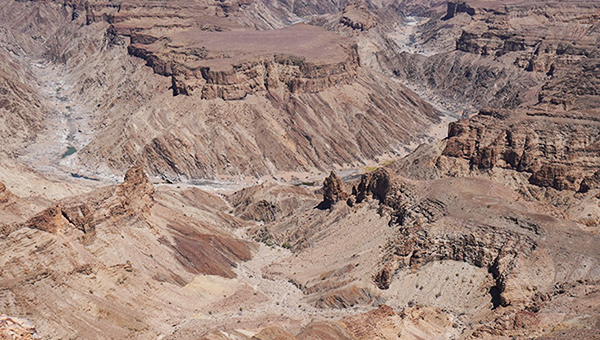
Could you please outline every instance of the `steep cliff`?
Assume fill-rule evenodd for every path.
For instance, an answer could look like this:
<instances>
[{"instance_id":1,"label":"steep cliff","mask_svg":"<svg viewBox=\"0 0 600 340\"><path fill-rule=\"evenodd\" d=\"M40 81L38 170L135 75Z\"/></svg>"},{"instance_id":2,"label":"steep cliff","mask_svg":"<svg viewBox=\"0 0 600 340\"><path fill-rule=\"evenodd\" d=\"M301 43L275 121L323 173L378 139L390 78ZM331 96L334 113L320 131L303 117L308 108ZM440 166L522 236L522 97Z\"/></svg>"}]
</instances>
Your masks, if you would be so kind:
<instances>
[{"instance_id":1,"label":"steep cliff","mask_svg":"<svg viewBox=\"0 0 600 340\"><path fill-rule=\"evenodd\" d=\"M442 155L467 159L472 167L483 169L491 169L495 167L507 168L531 173L530 182L535 185L551 187L560 190L578 190L583 179L594 174L600 165L598 161L597 140L598 131L597 114L590 112L552 112L531 110L526 112L504 112L493 110L484 110L478 115L468 120L463 120L450 124L447 144Z\"/></svg>"}]
</instances>

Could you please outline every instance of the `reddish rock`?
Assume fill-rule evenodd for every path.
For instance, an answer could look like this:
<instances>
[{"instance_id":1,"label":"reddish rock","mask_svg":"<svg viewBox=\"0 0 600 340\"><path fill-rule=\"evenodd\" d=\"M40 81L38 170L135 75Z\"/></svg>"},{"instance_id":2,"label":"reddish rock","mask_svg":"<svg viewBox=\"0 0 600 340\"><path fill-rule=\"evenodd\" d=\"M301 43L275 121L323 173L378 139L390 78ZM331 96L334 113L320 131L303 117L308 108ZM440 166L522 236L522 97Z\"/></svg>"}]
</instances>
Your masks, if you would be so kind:
<instances>
[{"instance_id":1,"label":"reddish rock","mask_svg":"<svg viewBox=\"0 0 600 340\"><path fill-rule=\"evenodd\" d=\"M232 268L236 267L238 262L251 260L252 256L251 249L247 242L232 237L202 233L198 232L195 226L182 223L172 223L169 227L175 243L170 245L176 252L175 258L191 273L198 274L216 275L228 278L235 278L236 275Z\"/></svg>"}]
</instances>

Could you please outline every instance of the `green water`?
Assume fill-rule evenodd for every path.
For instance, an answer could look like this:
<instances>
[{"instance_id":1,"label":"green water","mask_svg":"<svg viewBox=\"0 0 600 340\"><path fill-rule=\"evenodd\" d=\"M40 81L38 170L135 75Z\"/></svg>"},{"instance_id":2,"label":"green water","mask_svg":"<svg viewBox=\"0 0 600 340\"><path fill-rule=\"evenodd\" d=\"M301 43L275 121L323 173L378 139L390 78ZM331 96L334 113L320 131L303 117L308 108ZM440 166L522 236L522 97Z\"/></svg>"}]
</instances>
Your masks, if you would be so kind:
<instances>
[{"instance_id":1,"label":"green water","mask_svg":"<svg viewBox=\"0 0 600 340\"><path fill-rule=\"evenodd\" d=\"M75 153L76 152L77 152L76 148L75 148L71 146L69 146L68 148L67 146L67 151L60 157L63 158L64 158Z\"/></svg>"}]
</instances>

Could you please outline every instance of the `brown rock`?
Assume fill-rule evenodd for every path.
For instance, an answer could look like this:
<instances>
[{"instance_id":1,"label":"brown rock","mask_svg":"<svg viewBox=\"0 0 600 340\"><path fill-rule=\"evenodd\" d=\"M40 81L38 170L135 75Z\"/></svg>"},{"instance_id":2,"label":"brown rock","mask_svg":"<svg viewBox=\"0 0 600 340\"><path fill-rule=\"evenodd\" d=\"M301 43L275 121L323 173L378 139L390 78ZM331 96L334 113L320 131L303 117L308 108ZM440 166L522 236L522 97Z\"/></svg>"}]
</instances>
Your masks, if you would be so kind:
<instances>
[{"instance_id":1,"label":"brown rock","mask_svg":"<svg viewBox=\"0 0 600 340\"><path fill-rule=\"evenodd\" d=\"M589 190L596 189L600 188L600 171L596 171L592 176L585 177L581 183L578 191L582 193L585 193L589 191Z\"/></svg>"},{"instance_id":2,"label":"brown rock","mask_svg":"<svg viewBox=\"0 0 600 340\"><path fill-rule=\"evenodd\" d=\"M129 54L145 60L147 65L153 69L155 73L172 78L173 95L198 95L205 99L220 98L226 100L238 100L254 93L280 87L294 93L316 93L335 85L348 83L354 81L360 62L356 44L318 27L300 24L277 30L253 31L229 31L215 32L199 30L186 34L177 34L168 38L171 44L166 45L164 39L140 38L140 34L134 34L133 42L128 48ZM333 41L339 46L334 53L324 56L319 55ZM203 45L202 49L178 48L174 45L190 46L198 43L196 36ZM116 24L112 30L123 35L131 35L128 30L119 30L120 25ZM200 65L197 71L192 71L187 66L192 60ZM220 43L224 40L231 41L236 48L232 49ZM362 13L358 9L350 15L358 20ZM372 24L366 16L366 23L355 23L361 27ZM188 62L182 63L178 55L185 55ZM281 53L281 46L289 46L286 53ZM289 45L289 37L293 37L295 44ZM302 46L315 46L311 51Z\"/></svg>"},{"instance_id":3,"label":"brown rock","mask_svg":"<svg viewBox=\"0 0 600 340\"><path fill-rule=\"evenodd\" d=\"M127 210L131 209L132 212L147 212L153 204L154 187L144 172L143 167L138 163L126 172L124 182L120 184L117 193L121 198L124 208Z\"/></svg>"},{"instance_id":4,"label":"brown rock","mask_svg":"<svg viewBox=\"0 0 600 340\"><path fill-rule=\"evenodd\" d=\"M368 10L366 3L357 1L349 4L344 10L340 22L345 25L355 30L359 30L364 31L368 30L373 27L377 24L375 16Z\"/></svg>"},{"instance_id":5,"label":"brown rock","mask_svg":"<svg viewBox=\"0 0 600 340\"><path fill-rule=\"evenodd\" d=\"M374 278L374 281L378 288L384 290L389 289L392 274L389 267L385 267L376 274Z\"/></svg>"},{"instance_id":6,"label":"brown rock","mask_svg":"<svg viewBox=\"0 0 600 340\"><path fill-rule=\"evenodd\" d=\"M531 173L529 183L543 187L550 187L559 190L585 190L595 185L594 174L600 166L600 158L597 153L598 145L596 139L587 137L600 133L600 126L596 121L595 114L574 111L568 112L538 110L532 112L519 110L511 112L503 112L496 110L483 110L477 115L469 119L450 123L447 144L441 155L468 160L472 170L484 170L498 167ZM582 188L579 182L586 177Z\"/></svg>"},{"instance_id":7,"label":"brown rock","mask_svg":"<svg viewBox=\"0 0 600 340\"><path fill-rule=\"evenodd\" d=\"M0 313L0 340L12 340L16 339L27 340L40 339L33 324L28 320L11 317Z\"/></svg>"},{"instance_id":8,"label":"brown rock","mask_svg":"<svg viewBox=\"0 0 600 340\"><path fill-rule=\"evenodd\" d=\"M342 180L335 172L336 171L331 171L330 175L324 180L323 185L323 203L329 206L339 201L345 200L349 197L348 193L344 191L344 186Z\"/></svg>"},{"instance_id":9,"label":"brown rock","mask_svg":"<svg viewBox=\"0 0 600 340\"><path fill-rule=\"evenodd\" d=\"M390 187L391 171L385 168L378 168L372 172L362 176L361 180L357 189L357 193L356 202L359 203L363 202L366 198L370 196L381 201L385 201L386 196Z\"/></svg>"},{"instance_id":10,"label":"brown rock","mask_svg":"<svg viewBox=\"0 0 600 340\"><path fill-rule=\"evenodd\" d=\"M62 213L65 218L78 229L82 231L87 234L94 231L93 220L93 214L88 204L84 203L78 203L74 204L62 204Z\"/></svg>"},{"instance_id":11,"label":"brown rock","mask_svg":"<svg viewBox=\"0 0 600 340\"><path fill-rule=\"evenodd\" d=\"M443 20L447 20L452 18L456 15L460 13L466 13L471 16L475 15L476 12L474 8L462 1L449 1L447 4L447 11L446 15L441 19Z\"/></svg>"},{"instance_id":12,"label":"brown rock","mask_svg":"<svg viewBox=\"0 0 600 340\"><path fill-rule=\"evenodd\" d=\"M575 182L579 179L576 176L569 174L567 168L561 165L554 165L545 165L539 170L533 173L529 180L531 184L532 184L544 187L551 187L560 190L577 190L578 188Z\"/></svg>"},{"instance_id":13,"label":"brown rock","mask_svg":"<svg viewBox=\"0 0 600 340\"><path fill-rule=\"evenodd\" d=\"M51 233L55 234L62 230L64 226L67 221L62 214L62 207L60 203L55 206L48 208L37 215L31 218L25 225L30 228L39 229Z\"/></svg>"}]
</instances>

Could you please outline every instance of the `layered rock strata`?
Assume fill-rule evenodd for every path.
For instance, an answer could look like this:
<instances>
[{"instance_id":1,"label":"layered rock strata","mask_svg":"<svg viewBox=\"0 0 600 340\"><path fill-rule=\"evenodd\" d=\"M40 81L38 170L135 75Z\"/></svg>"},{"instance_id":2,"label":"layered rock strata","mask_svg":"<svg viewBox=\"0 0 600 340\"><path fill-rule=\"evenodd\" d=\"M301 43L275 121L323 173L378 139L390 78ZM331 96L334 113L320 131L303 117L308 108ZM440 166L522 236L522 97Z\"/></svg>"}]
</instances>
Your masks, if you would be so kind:
<instances>
[{"instance_id":1,"label":"layered rock strata","mask_svg":"<svg viewBox=\"0 0 600 340\"><path fill-rule=\"evenodd\" d=\"M366 4L362 2L353 2L344 9L340 23L349 27L355 30L366 31L377 25L377 20L375 16L368 9Z\"/></svg>"},{"instance_id":2,"label":"layered rock strata","mask_svg":"<svg viewBox=\"0 0 600 340\"><path fill-rule=\"evenodd\" d=\"M533 110L513 112L493 110L482 110L479 115L467 120L462 120L450 124L447 144L441 155L469 160L471 166L479 169L506 168L531 173L530 182L535 185L554 188L560 190L579 190L585 177L591 176L582 187L590 186L594 174L600 166L598 155L598 143L597 136L600 130L595 114L588 112L550 112Z\"/></svg>"},{"instance_id":3,"label":"layered rock strata","mask_svg":"<svg viewBox=\"0 0 600 340\"><path fill-rule=\"evenodd\" d=\"M335 203L339 201L345 201L349 197L348 193L344 191L344 185L341 179L333 170L328 177L324 180L323 185L323 205L328 207Z\"/></svg>"},{"instance_id":4,"label":"layered rock strata","mask_svg":"<svg viewBox=\"0 0 600 340\"><path fill-rule=\"evenodd\" d=\"M409 38L409 42L395 40L398 33L388 32L389 43L378 52L378 62L401 78L412 83L416 88L435 92L440 102L449 110L459 113L464 110L470 114L485 106L513 108L538 102L563 105L568 108L598 106L593 97L596 74L598 35L598 4L592 1L563 2L559 1L531 2L512 1L504 2L493 1L469 2L449 1L444 15L433 9L424 15L418 7L411 10L422 15L422 22ZM583 103L573 100L577 93L588 96ZM418 46L420 53L412 51Z\"/></svg>"},{"instance_id":5,"label":"layered rock strata","mask_svg":"<svg viewBox=\"0 0 600 340\"><path fill-rule=\"evenodd\" d=\"M348 84L355 80L357 69L360 65L356 46L346 41L334 41L332 34L318 28L305 25L297 25L280 30L257 32L186 32L169 39L145 44L142 40L127 47L130 54L143 59L158 74L172 77L172 88L174 95L182 94L189 95L196 93L204 99L221 98L225 100L243 99L248 95L261 91L276 90L281 87L292 93L315 93L339 84ZM235 50L222 44L221 41L237 41ZM288 47L290 39L294 39L294 44Z\"/></svg>"},{"instance_id":6,"label":"layered rock strata","mask_svg":"<svg viewBox=\"0 0 600 340\"><path fill-rule=\"evenodd\" d=\"M40 84L44 93L50 93L47 104L56 107L56 113L47 117L56 128L45 130L29 147L24 158L28 163L52 163L78 175L94 178L118 177L139 159L150 173L167 181L196 181L219 178L260 177L282 171L300 171L329 168L333 165L357 165L387 152L401 152L406 143L425 138L431 124L438 122L439 113L410 90L386 76L361 66L357 45L353 40L315 26L299 24L283 28L259 30L240 9L250 5L240 3L221 13L219 2L195 2L177 1L159 5L145 2L129 1L113 4L92 1L88 3L20 2L10 1L1 13L11 31L20 33L8 40L11 46L22 40L28 42L22 45L32 57L41 60L40 67L50 67L49 72L40 71L39 76L59 78L67 87L48 81ZM36 45L33 35L51 41L46 48ZM43 141L60 141L49 154ZM24 20L15 20L6 12L10 10ZM34 20L36 12L43 13L44 20ZM68 138L60 140L59 134L66 133ZM66 154L65 150L75 150L74 155Z\"/></svg>"}]
</instances>

